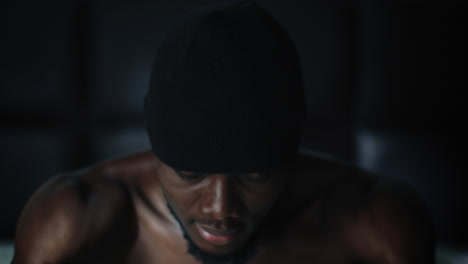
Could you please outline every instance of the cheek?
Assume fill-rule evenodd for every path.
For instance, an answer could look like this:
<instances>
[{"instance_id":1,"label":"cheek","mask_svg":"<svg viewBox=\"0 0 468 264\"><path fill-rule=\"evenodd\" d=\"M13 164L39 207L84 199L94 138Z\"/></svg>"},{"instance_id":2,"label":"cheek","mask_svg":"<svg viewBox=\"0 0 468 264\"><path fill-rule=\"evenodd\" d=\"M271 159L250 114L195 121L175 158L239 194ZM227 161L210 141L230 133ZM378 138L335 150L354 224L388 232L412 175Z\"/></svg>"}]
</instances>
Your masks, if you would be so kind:
<instances>
[{"instance_id":1,"label":"cheek","mask_svg":"<svg viewBox=\"0 0 468 264\"><path fill-rule=\"evenodd\" d=\"M246 200L246 204L250 209L251 213L257 218L261 218L265 217L265 215L269 213L272 208L277 202L283 190L282 185L275 183L267 188L259 189L251 193Z\"/></svg>"},{"instance_id":2,"label":"cheek","mask_svg":"<svg viewBox=\"0 0 468 264\"><path fill-rule=\"evenodd\" d=\"M189 202L194 200L190 193L188 192L171 179L164 177L160 177L160 182L163 193L165 198L167 202L176 213L181 220L186 216L182 213L187 211L190 206Z\"/></svg>"},{"instance_id":3,"label":"cheek","mask_svg":"<svg viewBox=\"0 0 468 264\"><path fill-rule=\"evenodd\" d=\"M179 213L181 212L185 212L187 208L191 207L190 206L189 202L194 200L193 199L187 192L186 192L181 189L174 186L168 185L162 185L162 189L166 200L169 204L175 211Z\"/></svg>"}]
</instances>

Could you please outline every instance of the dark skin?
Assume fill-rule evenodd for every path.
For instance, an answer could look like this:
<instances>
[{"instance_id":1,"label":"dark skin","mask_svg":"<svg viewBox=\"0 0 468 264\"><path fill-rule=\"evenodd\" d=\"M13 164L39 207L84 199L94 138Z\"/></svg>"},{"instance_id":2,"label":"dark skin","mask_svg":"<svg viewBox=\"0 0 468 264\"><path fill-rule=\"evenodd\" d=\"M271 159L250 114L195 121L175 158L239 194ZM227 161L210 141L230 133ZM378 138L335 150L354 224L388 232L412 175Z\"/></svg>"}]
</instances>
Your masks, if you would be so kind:
<instances>
[{"instance_id":1,"label":"dark skin","mask_svg":"<svg viewBox=\"0 0 468 264\"><path fill-rule=\"evenodd\" d=\"M204 251L222 255L233 251L242 245L260 225L277 200L282 189L281 178L267 173L223 174L219 173L213 174L204 174L176 171L163 163L158 170L159 178L167 200L181 221L191 238ZM203 228L216 234L235 233L237 237L228 243L222 241L218 243L210 243L204 240L197 228Z\"/></svg>"},{"instance_id":2,"label":"dark skin","mask_svg":"<svg viewBox=\"0 0 468 264\"><path fill-rule=\"evenodd\" d=\"M14 264L53 263L200 263L187 252L187 245L178 223L167 207L168 203L194 243L205 252L222 255L234 252L253 237L259 253L248 263L258 264L265 263L402 264L433 263L434 241L431 221L425 206L413 192L404 186L385 183L360 170L329 160L301 155L295 164L265 172L236 174L200 174L176 170L159 160L150 151L106 162L85 170L55 177L38 190L27 204L20 218L16 235ZM203 230L214 236L206 235Z\"/></svg>"}]
</instances>

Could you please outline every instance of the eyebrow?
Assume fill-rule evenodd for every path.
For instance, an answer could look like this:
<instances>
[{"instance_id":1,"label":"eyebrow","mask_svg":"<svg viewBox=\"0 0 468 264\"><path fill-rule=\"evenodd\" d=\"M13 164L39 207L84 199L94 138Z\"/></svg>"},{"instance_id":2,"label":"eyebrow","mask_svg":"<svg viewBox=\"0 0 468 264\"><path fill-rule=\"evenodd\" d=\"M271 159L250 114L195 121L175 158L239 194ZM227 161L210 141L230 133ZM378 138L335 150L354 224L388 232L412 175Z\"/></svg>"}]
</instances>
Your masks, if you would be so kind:
<instances>
[{"instance_id":1,"label":"eyebrow","mask_svg":"<svg viewBox=\"0 0 468 264\"><path fill-rule=\"evenodd\" d=\"M200 175L220 174L239 176L246 175L264 175L268 173L266 172L249 172L231 173L221 173L203 172L194 172L178 170L174 169L176 172L176 173L180 175L181 174L185 176Z\"/></svg>"},{"instance_id":2,"label":"eyebrow","mask_svg":"<svg viewBox=\"0 0 468 264\"><path fill-rule=\"evenodd\" d=\"M209 173L199 172L192 172L188 171L176 170L175 168L175 171L179 174L189 175L200 174L207 174Z\"/></svg>"},{"instance_id":3,"label":"eyebrow","mask_svg":"<svg viewBox=\"0 0 468 264\"><path fill-rule=\"evenodd\" d=\"M175 170L179 177L188 179L192 178L196 178L201 176L204 175L208 175L208 173L196 172L191 172L185 171Z\"/></svg>"}]
</instances>

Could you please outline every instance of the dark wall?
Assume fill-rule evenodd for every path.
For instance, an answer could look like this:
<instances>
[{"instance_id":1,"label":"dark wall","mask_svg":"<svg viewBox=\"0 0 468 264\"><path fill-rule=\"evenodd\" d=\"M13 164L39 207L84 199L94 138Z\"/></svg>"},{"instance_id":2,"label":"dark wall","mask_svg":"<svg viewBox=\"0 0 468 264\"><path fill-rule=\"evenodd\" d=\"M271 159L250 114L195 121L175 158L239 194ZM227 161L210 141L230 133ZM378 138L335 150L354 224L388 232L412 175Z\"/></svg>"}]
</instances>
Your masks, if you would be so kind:
<instances>
[{"instance_id":1,"label":"dark wall","mask_svg":"<svg viewBox=\"0 0 468 264\"><path fill-rule=\"evenodd\" d=\"M302 60L309 114L303 141L304 148L321 151L392 178L401 179L413 185L430 207L442 241L467 244L467 217L460 214L467 209L461 201L468 199L462 188L462 165L465 117L461 91L466 86L464 64L466 60L463 24L466 20L466 4L462 1L374 1L368 0L342 1L270 1L264 0L259 2L275 16L291 34ZM0 223L0 238L13 238L16 220L27 199L40 184L59 172L77 169L107 159L146 149L150 146L143 125L142 100L147 88L152 61L164 31L180 15L188 10L214 1L100 1L9 3L1 9L1 40L0 111L1 118L0 145L1 200Z\"/></svg>"}]
</instances>

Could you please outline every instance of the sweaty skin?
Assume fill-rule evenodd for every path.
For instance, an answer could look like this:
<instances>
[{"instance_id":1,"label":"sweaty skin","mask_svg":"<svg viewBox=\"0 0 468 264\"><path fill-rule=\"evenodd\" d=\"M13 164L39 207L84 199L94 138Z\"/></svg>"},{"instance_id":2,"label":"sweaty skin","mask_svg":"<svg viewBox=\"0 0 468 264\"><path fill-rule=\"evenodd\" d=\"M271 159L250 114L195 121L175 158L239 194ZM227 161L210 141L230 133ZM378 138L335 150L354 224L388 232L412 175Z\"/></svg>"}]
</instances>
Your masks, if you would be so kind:
<instances>
[{"instance_id":1,"label":"sweaty skin","mask_svg":"<svg viewBox=\"0 0 468 264\"><path fill-rule=\"evenodd\" d=\"M430 217L424 205L414 193L404 186L384 182L356 168L320 158L300 155L296 164L288 168L284 168L264 174L236 175L212 174L189 180L180 178L180 173L190 176L190 172L178 172L157 159L152 152L148 151L130 156L105 162L88 169L54 177L36 192L25 207L18 223L13 264L72 263L147 263L156 264L201 263L187 253L187 245L178 222L167 208L169 204L192 239L201 249L212 253L225 254L236 250L252 236L258 245L257 255L248 263L257 264L267 263L370 264L434 264L434 236ZM218 236L213 238L199 230L198 224Z\"/></svg>"}]
</instances>

